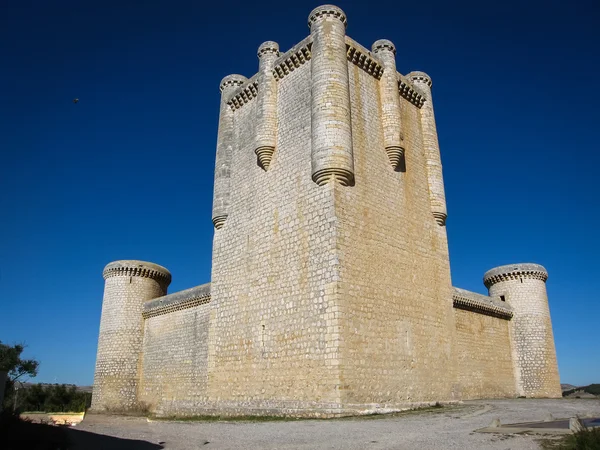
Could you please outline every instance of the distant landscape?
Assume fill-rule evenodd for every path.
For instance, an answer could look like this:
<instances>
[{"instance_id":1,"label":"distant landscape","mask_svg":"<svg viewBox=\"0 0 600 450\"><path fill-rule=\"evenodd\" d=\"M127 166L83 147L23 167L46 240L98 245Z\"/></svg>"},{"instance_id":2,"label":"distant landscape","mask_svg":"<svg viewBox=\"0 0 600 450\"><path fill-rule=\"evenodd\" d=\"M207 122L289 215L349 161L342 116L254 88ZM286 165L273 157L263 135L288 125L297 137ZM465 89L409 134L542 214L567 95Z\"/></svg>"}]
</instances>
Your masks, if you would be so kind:
<instances>
[{"instance_id":1,"label":"distant landscape","mask_svg":"<svg viewBox=\"0 0 600 450\"><path fill-rule=\"evenodd\" d=\"M579 386L579 387L569 384L561 384L563 398L600 398L600 384L592 384L585 386Z\"/></svg>"},{"instance_id":2,"label":"distant landscape","mask_svg":"<svg viewBox=\"0 0 600 450\"><path fill-rule=\"evenodd\" d=\"M21 412L84 412L91 405L92 387L60 384L32 383L21 383L16 388L9 391L4 403L4 407L10 410Z\"/></svg>"}]
</instances>

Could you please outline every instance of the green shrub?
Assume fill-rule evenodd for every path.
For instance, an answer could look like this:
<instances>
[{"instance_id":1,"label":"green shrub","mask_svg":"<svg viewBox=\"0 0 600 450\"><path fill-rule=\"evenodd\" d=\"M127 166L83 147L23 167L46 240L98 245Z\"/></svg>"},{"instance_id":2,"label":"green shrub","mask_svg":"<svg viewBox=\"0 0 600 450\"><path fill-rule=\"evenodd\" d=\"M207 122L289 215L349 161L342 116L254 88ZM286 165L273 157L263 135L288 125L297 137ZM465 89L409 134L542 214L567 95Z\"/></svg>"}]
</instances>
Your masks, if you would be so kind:
<instances>
[{"instance_id":1,"label":"green shrub","mask_svg":"<svg viewBox=\"0 0 600 450\"><path fill-rule=\"evenodd\" d=\"M546 441L543 448L555 450L600 450L600 428L596 427L597 428L588 428L576 433L569 435L558 441Z\"/></svg>"}]
</instances>

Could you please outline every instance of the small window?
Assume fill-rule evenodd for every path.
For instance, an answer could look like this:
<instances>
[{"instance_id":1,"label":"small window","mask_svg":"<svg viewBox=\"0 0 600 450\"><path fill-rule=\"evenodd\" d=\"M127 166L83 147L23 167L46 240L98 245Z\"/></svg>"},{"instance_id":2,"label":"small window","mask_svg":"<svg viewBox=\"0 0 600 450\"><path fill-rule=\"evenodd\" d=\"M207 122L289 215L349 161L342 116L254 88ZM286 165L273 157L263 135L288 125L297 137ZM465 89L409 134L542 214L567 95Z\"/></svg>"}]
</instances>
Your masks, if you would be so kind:
<instances>
[{"instance_id":1,"label":"small window","mask_svg":"<svg viewBox=\"0 0 600 450\"><path fill-rule=\"evenodd\" d=\"M500 297L501 301L505 302L506 300L505 295L500 295Z\"/></svg>"}]
</instances>

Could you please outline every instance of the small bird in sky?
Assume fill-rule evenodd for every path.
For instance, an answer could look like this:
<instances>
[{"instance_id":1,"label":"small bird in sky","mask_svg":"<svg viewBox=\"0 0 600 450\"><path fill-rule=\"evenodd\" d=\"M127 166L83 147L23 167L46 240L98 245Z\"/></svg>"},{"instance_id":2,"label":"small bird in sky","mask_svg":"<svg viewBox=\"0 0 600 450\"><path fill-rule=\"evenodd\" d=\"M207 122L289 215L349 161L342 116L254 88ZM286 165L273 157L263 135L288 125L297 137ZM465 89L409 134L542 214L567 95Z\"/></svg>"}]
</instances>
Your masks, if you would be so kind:
<instances>
[{"instance_id":1,"label":"small bird in sky","mask_svg":"<svg viewBox=\"0 0 600 450\"><path fill-rule=\"evenodd\" d=\"M73 103L76 104L80 101L78 100L80 99L76 98L74 100L73 98Z\"/></svg>"}]
</instances>

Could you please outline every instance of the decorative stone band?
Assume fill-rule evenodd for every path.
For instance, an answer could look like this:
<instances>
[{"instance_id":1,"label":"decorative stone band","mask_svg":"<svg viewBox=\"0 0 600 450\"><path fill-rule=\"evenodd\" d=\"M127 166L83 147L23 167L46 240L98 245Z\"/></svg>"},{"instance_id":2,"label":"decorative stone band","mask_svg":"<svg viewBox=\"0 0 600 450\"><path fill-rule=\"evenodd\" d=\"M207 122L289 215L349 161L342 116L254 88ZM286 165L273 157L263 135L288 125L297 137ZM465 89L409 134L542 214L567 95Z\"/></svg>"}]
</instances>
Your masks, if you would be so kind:
<instances>
[{"instance_id":1,"label":"decorative stone band","mask_svg":"<svg viewBox=\"0 0 600 450\"><path fill-rule=\"evenodd\" d=\"M340 168L328 168L317 171L313 175L313 180L317 185L322 186L330 182L337 182L343 186L347 186L352 185L354 176L351 171Z\"/></svg>"},{"instance_id":2,"label":"decorative stone band","mask_svg":"<svg viewBox=\"0 0 600 450\"><path fill-rule=\"evenodd\" d=\"M499 298L486 296L458 288L454 287L452 296L454 308L466 310L481 314L497 317L502 319L509 320L513 317L513 312L511 307L507 304L501 301Z\"/></svg>"},{"instance_id":3,"label":"decorative stone band","mask_svg":"<svg viewBox=\"0 0 600 450\"><path fill-rule=\"evenodd\" d=\"M282 55L275 61L273 70L275 79L279 80L312 59L310 50L312 39L310 35L304 39Z\"/></svg>"},{"instance_id":4,"label":"decorative stone band","mask_svg":"<svg viewBox=\"0 0 600 450\"><path fill-rule=\"evenodd\" d=\"M523 278L536 279L546 282L548 276L548 272L543 266L532 263L520 263L522 264L505 265L494 268L486 272L483 279L484 284L488 289L493 285L500 282L507 281L518 280Z\"/></svg>"},{"instance_id":5,"label":"decorative stone band","mask_svg":"<svg viewBox=\"0 0 600 450\"><path fill-rule=\"evenodd\" d=\"M258 85L257 76L255 75L242 86L236 90L227 102L231 109L235 111L251 101L251 100L257 96L258 90Z\"/></svg>"},{"instance_id":6,"label":"decorative stone band","mask_svg":"<svg viewBox=\"0 0 600 450\"><path fill-rule=\"evenodd\" d=\"M346 36L347 53L348 61L352 63L377 79L381 79L384 69L381 63L365 48L350 38Z\"/></svg>"},{"instance_id":7,"label":"decorative stone band","mask_svg":"<svg viewBox=\"0 0 600 450\"><path fill-rule=\"evenodd\" d=\"M103 270L103 276L105 280L109 278L118 276L127 277L137 277L150 278L155 280L167 287L171 281L171 273L165 268L159 265L149 262L134 260L121 260L109 263Z\"/></svg>"},{"instance_id":8,"label":"decorative stone band","mask_svg":"<svg viewBox=\"0 0 600 450\"><path fill-rule=\"evenodd\" d=\"M211 299L210 282L196 287L181 291L151 300L145 303L142 315L144 319L174 312L194 307L200 305L210 303Z\"/></svg>"},{"instance_id":9,"label":"decorative stone band","mask_svg":"<svg viewBox=\"0 0 600 450\"><path fill-rule=\"evenodd\" d=\"M402 97L411 103L419 108L423 106L425 99L422 94L419 93L413 88L412 83L408 82L403 76L399 75L399 79L398 84L399 88L399 92Z\"/></svg>"},{"instance_id":10,"label":"decorative stone band","mask_svg":"<svg viewBox=\"0 0 600 450\"><path fill-rule=\"evenodd\" d=\"M346 28L347 24L347 18L343 10L333 5L323 5L314 9L309 15L308 22L308 26L310 30L312 24L323 18L329 17L334 18L339 20L343 23Z\"/></svg>"},{"instance_id":11,"label":"decorative stone band","mask_svg":"<svg viewBox=\"0 0 600 450\"><path fill-rule=\"evenodd\" d=\"M309 36L275 60L273 71L275 79L279 81L287 75L307 62L311 60L312 37ZM365 48L352 39L346 36L347 53L348 61L354 64L377 79L381 79L384 69L380 61ZM257 74L241 86L233 93L227 103L233 110L239 109L257 96L258 90ZM398 73L399 92L402 97L420 109L426 99L414 89L411 82Z\"/></svg>"}]
</instances>

